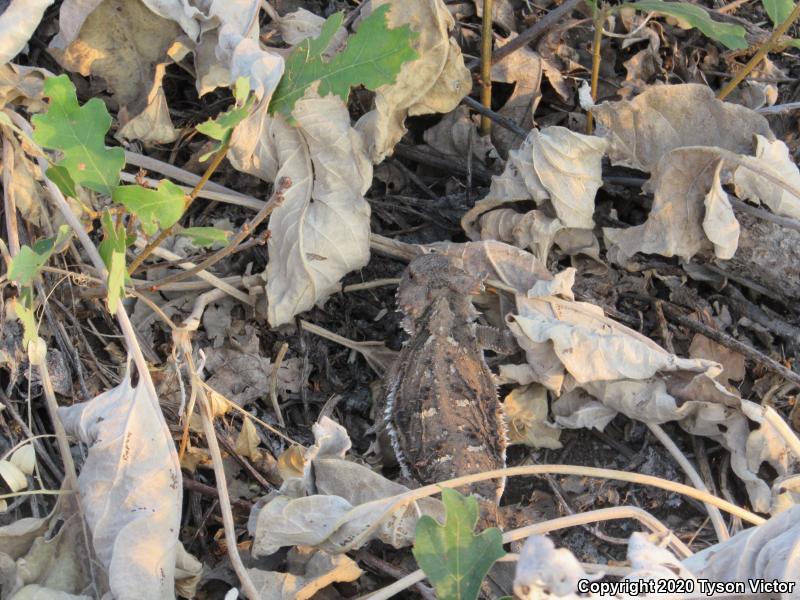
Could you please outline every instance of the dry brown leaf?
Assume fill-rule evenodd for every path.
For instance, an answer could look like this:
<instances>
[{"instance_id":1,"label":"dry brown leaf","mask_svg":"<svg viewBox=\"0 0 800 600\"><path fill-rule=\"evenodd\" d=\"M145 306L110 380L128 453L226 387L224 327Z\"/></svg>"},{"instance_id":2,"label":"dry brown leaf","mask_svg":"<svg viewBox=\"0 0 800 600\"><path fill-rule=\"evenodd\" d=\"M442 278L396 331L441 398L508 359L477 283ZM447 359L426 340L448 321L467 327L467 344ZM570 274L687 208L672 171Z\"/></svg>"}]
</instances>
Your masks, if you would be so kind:
<instances>
[{"instance_id":1,"label":"dry brown leaf","mask_svg":"<svg viewBox=\"0 0 800 600\"><path fill-rule=\"evenodd\" d=\"M40 112L45 109L45 105L42 93L45 78L54 75L45 69L30 67L8 63L0 65L0 107L10 104L26 107L30 112Z\"/></svg>"},{"instance_id":2,"label":"dry brown leaf","mask_svg":"<svg viewBox=\"0 0 800 600\"><path fill-rule=\"evenodd\" d=\"M800 198L763 177L756 171L750 169L740 168L734 173L734 182L741 197L759 204L763 201L774 213L800 220ZM757 161L760 167L782 180L800 190L800 171L789 155L789 150L784 142L777 140L771 140L761 135L755 135L756 144L755 157L751 162Z\"/></svg>"},{"instance_id":3,"label":"dry brown leaf","mask_svg":"<svg viewBox=\"0 0 800 600\"><path fill-rule=\"evenodd\" d=\"M331 555L321 551L312 550L309 556L305 556L302 561L297 561L294 556L301 552L296 547L289 551L288 559L294 568L292 573L287 573L249 569L249 573L259 593L259 600L307 600L314 598L316 594L333 583L356 581L363 573L355 561L344 555Z\"/></svg>"},{"instance_id":4,"label":"dry brown leaf","mask_svg":"<svg viewBox=\"0 0 800 600\"><path fill-rule=\"evenodd\" d=\"M700 334L696 334L692 339L689 350L689 356L693 358L699 358L711 360L718 363L722 366L722 371L720 375L720 379L729 384L732 380L738 382L743 380L746 374L745 367L745 360L743 355L728 348Z\"/></svg>"},{"instance_id":5,"label":"dry brown leaf","mask_svg":"<svg viewBox=\"0 0 800 600\"><path fill-rule=\"evenodd\" d=\"M169 60L167 52L180 33L180 27L175 22L161 17L149 10L141 0L104 0L83 19L77 37L64 47L51 46L51 51L64 68L88 76L101 77L112 91L121 111L120 117L122 128L118 135L126 138L134 136L147 142L167 143L178 136L172 125L161 84L164 73L164 64ZM69 7L76 11L83 9L72 3L62 7L62 18ZM73 16L69 20L78 20Z\"/></svg>"},{"instance_id":6,"label":"dry brown leaf","mask_svg":"<svg viewBox=\"0 0 800 600\"><path fill-rule=\"evenodd\" d=\"M376 89L375 108L360 118L355 128L362 133L367 144L367 153L373 163L379 163L388 155L406 132L404 124L406 117L433 113L450 113L472 89L472 79L469 71L464 64L460 48L455 40L450 38L449 31L454 25L453 18L442 0L407 0L402 3L394 3L390 0L372 0L362 6L361 17L368 17L373 9L386 4L393 4L387 19L388 26L393 29L408 23L420 35L411 43L419 55L418 59L404 64L394 83Z\"/></svg>"},{"instance_id":7,"label":"dry brown leaf","mask_svg":"<svg viewBox=\"0 0 800 600\"><path fill-rule=\"evenodd\" d=\"M250 418L244 418L242 422L242 428L235 441L235 450L237 454L248 458L254 462L261 461L262 451L258 449L261 440L253 423Z\"/></svg>"},{"instance_id":8,"label":"dry brown leaf","mask_svg":"<svg viewBox=\"0 0 800 600\"><path fill-rule=\"evenodd\" d=\"M91 531L94 550L101 564L107 571L111 591L117 598L173 598L176 561L179 543L182 490L180 466L172 437L161 415L157 399L149 397L144 385L133 387L128 374L120 385L87 402L59 408L59 414L67 432L89 446L88 456L81 469L78 481L82 508Z\"/></svg>"},{"instance_id":9,"label":"dry brown leaf","mask_svg":"<svg viewBox=\"0 0 800 600\"><path fill-rule=\"evenodd\" d=\"M636 252L660 254L664 256L678 255L687 260L706 247L710 249L711 245L703 229L705 214L705 198L718 176L721 160L719 156L705 148L680 148L669 153L656 166L652 177L646 185L654 191L654 201L647 221L641 225L622 229L604 228L604 233L609 245L609 259L622 264ZM726 241L718 238L720 243Z\"/></svg>"},{"instance_id":10,"label":"dry brown leaf","mask_svg":"<svg viewBox=\"0 0 800 600\"><path fill-rule=\"evenodd\" d=\"M488 212L480 217L480 238L486 240L497 240L512 244L517 247L530 250L539 261L545 263L558 232L564 229L564 225L559 219L547 217L541 210L533 210L526 213L519 213L512 209L501 208Z\"/></svg>"},{"instance_id":11,"label":"dry brown leaf","mask_svg":"<svg viewBox=\"0 0 800 600\"><path fill-rule=\"evenodd\" d=\"M270 555L284 546L311 546L336 554L355 549L376 538L397 548L410 545L413 541L415 525L420 515L427 514L442 519L443 507L438 500L427 498L414 502L403 501L402 496L408 488L384 478L367 467L344 459L351 443L345 430L329 418L325 417L312 427L317 443L306 451L303 478L287 479L280 490L266 497L262 507L256 507L251 517L253 541L252 552L254 556Z\"/></svg>"},{"instance_id":12,"label":"dry brown leaf","mask_svg":"<svg viewBox=\"0 0 800 600\"><path fill-rule=\"evenodd\" d=\"M498 158L490 139L479 135L476 122L471 118L468 107L460 106L444 116L440 122L425 131L423 135L426 143L443 155L462 160L472 150L473 160L481 164L485 164L489 158Z\"/></svg>"},{"instance_id":13,"label":"dry brown leaf","mask_svg":"<svg viewBox=\"0 0 800 600\"><path fill-rule=\"evenodd\" d=\"M363 195L372 183L372 166L366 155L361 135L350 126L350 116L344 103L336 95L319 98L311 88L296 105L293 114L299 124L293 127L281 116L269 116L265 102L234 131L229 157L235 168L269 181L289 180L292 186L284 192L284 201L273 211L270 222L271 236L268 241L267 290L269 323L274 326L289 322L297 314L309 309L339 289L339 281L346 274L365 265L369 258L369 230L370 208Z\"/></svg>"},{"instance_id":14,"label":"dry brown leaf","mask_svg":"<svg viewBox=\"0 0 800 600\"><path fill-rule=\"evenodd\" d=\"M544 448L557 449L563 447L559 440L561 430L547 419L548 412L547 389L540 385L529 385L516 388L504 398L502 406L505 419L508 442L512 444L523 444L537 448Z\"/></svg>"},{"instance_id":15,"label":"dry brown leaf","mask_svg":"<svg viewBox=\"0 0 800 600\"><path fill-rule=\"evenodd\" d=\"M751 154L753 135L760 134L770 141L774 138L764 117L745 107L717 100L709 86L695 84L683 84L671 86L654 86L630 101L606 102L591 108L598 124L597 135L609 139L608 155L612 163L627 166L648 172L653 171L663 156L675 149L690 146L714 146L740 154Z\"/></svg>"}]
</instances>

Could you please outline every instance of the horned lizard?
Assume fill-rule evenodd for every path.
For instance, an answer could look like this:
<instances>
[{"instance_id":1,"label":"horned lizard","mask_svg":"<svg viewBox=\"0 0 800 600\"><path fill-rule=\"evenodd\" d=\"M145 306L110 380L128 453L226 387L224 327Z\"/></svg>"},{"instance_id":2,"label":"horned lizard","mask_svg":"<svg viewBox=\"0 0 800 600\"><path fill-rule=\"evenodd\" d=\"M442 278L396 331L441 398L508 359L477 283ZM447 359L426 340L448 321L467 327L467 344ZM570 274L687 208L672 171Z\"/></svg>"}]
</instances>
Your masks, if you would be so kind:
<instances>
[{"instance_id":1,"label":"horned lizard","mask_svg":"<svg viewBox=\"0 0 800 600\"><path fill-rule=\"evenodd\" d=\"M478 314L469 297L483 291L482 282L458 267L451 258L437 253L417 257L404 273L397 293L398 307L404 314L403 325L410 337L393 366L386 374L384 403L382 407L382 428L388 435L404 475L424 484L438 482L460 476L504 467L506 440L504 422L493 376L485 360L476 322ZM504 480L488 480L473 485L471 489L485 500L498 503L504 487Z\"/></svg>"}]
</instances>

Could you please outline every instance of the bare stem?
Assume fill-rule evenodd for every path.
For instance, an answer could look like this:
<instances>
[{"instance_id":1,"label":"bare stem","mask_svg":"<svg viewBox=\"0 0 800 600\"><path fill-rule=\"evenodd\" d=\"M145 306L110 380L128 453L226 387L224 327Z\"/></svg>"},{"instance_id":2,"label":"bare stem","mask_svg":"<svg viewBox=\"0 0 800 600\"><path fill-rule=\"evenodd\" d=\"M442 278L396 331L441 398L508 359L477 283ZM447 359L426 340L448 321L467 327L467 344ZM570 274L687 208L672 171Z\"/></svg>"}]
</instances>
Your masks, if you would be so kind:
<instances>
[{"instance_id":1,"label":"bare stem","mask_svg":"<svg viewBox=\"0 0 800 600\"><path fill-rule=\"evenodd\" d=\"M776 28L770 36L753 56L746 64L723 88L717 95L718 99L723 100L744 80L777 44L780 39L786 32L793 23L800 15L800 2L798 2L791 13L781 25Z\"/></svg>"},{"instance_id":2,"label":"bare stem","mask_svg":"<svg viewBox=\"0 0 800 600\"><path fill-rule=\"evenodd\" d=\"M481 68L481 99L482 105L488 109L491 109L492 88L491 83L492 51L492 34L493 0L483 0L482 35ZM480 134L483 136L490 134L491 130L491 120L487 115L481 115Z\"/></svg>"},{"instance_id":3,"label":"bare stem","mask_svg":"<svg viewBox=\"0 0 800 600\"><path fill-rule=\"evenodd\" d=\"M200 179L185 199L184 211L188 209L197 197L212 175L221 163L227 152L229 145L229 140L226 140L216 153ZM164 230L153 240L146 246L138 256L133 259L127 273L131 276L138 268L152 253L163 241L173 233L174 226Z\"/></svg>"},{"instance_id":4,"label":"bare stem","mask_svg":"<svg viewBox=\"0 0 800 600\"><path fill-rule=\"evenodd\" d=\"M591 91L591 96L593 103L597 98L597 92L599 77L599 70L601 59L601 46L603 31L603 25L606 15L606 11L597 7L593 16L594 28L594 33L592 51ZM587 113L587 133L592 134L594 126L592 112Z\"/></svg>"}]
</instances>

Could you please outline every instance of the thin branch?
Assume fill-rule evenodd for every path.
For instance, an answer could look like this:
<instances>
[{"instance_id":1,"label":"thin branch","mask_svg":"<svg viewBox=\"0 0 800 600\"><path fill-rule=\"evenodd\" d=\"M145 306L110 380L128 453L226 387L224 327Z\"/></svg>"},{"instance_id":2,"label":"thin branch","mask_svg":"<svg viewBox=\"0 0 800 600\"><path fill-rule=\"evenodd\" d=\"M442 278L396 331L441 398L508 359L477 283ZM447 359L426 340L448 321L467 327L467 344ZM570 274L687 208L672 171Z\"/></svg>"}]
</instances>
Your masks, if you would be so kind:
<instances>
[{"instance_id":1,"label":"thin branch","mask_svg":"<svg viewBox=\"0 0 800 600\"><path fill-rule=\"evenodd\" d=\"M770 36L761 46L758 50L739 72L729 81L717 95L718 99L723 100L750 74L773 49L797 18L800 17L800 2L798 2L792 11L780 26L775 29Z\"/></svg>"},{"instance_id":2,"label":"thin branch","mask_svg":"<svg viewBox=\"0 0 800 600\"><path fill-rule=\"evenodd\" d=\"M493 0L483 0L482 30L481 41L481 75L480 79L481 91L481 103L487 109L491 109L492 89L491 77L492 61ZM489 135L491 131L491 121L487 115L482 114L480 124L480 134L483 136Z\"/></svg>"},{"instance_id":3,"label":"thin branch","mask_svg":"<svg viewBox=\"0 0 800 600\"><path fill-rule=\"evenodd\" d=\"M208 182L210 178L225 157L230 143L230 139L226 139L216 153L202 176L195 185L193 189L186 198L184 204L184 211L188 209L197 197L199 193ZM154 251L165 239L171 235L174 230L174 225L163 231L143 249L141 253L131 262L128 271L129 274L133 274L136 270Z\"/></svg>"}]
</instances>

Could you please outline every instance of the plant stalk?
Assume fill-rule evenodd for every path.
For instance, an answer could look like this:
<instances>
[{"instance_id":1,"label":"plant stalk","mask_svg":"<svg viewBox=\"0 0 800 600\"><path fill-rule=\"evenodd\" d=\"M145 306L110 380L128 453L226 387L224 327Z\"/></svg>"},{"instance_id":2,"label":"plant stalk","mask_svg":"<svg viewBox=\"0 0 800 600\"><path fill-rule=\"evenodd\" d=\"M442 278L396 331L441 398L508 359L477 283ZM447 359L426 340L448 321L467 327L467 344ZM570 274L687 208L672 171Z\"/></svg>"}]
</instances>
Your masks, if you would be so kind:
<instances>
[{"instance_id":1,"label":"plant stalk","mask_svg":"<svg viewBox=\"0 0 800 600\"><path fill-rule=\"evenodd\" d=\"M215 171L220 165L226 154L231 140L227 139L215 154L211 162L200 179L185 199L184 207L184 211L189 208ZM128 275L133 275L139 267L165 239L171 235L174 230L174 225L164 230L142 250L140 254L134 258L128 270Z\"/></svg>"},{"instance_id":2,"label":"plant stalk","mask_svg":"<svg viewBox=\"0 0 800 600\"><path fill-rule=\"evenodd\" d=\"M595 102L597 98L599 75L599 70L601 59L601 47L603 27L606 15L605 9L595 8L595 14L593 15L594 31L592 51L591 92L592 101ZM594 128L593 115L590 110L587 114L587 134L592 134Z\"/></svg>"},{"instance_id":3,"label":"plant stalk","mask_svg":"<svg viewBox=\"0 0 800 600\"><path fill-rule=\"evenodd\" d=\"M491 83L492 51L492 40L493 4L493 0L483 0L482 34L481 59L481 104L491 111L492 88ZM480 123L480 134L483 136L489 135L491 131L491 119L486 115L482 115Z\"/></svg>"},{"instance_id":4,"label":"plant stalk","mask_svg":"<svg viewBox=\"0 0 800 600\"><path fill-rule=\"evenodd\" d=\"M718 100L724 100L755 68L777 44L781 37L786 33L789 28L800 15L800 2L798 2L791 13L781 25L777 27L766 41L745 65L723 88L717 95Z\"/></svg>"}]
</instances>

